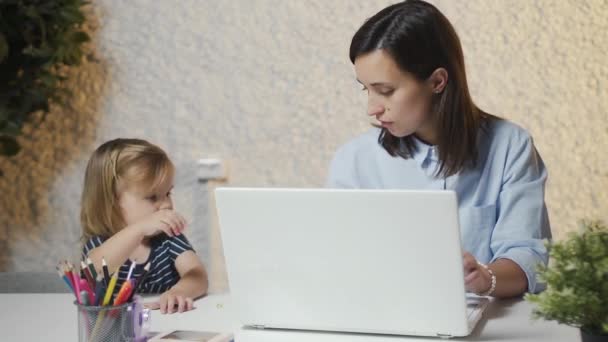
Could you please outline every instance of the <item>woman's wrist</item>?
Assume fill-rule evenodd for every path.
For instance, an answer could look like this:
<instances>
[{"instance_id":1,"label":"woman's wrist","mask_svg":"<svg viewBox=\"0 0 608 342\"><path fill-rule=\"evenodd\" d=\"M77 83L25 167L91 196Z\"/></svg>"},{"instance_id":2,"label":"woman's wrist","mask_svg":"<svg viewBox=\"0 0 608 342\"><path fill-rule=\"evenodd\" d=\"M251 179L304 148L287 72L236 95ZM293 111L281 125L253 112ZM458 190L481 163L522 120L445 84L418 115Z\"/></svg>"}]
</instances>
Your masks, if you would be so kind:
<instances>
[{"instance_id":1,"label":"woman's wrist","mask_svg":"<svg viewBox=\"0 0 608 342\"><path fill-rule=\"evenodd\" d=\"M488 265L478 262L478 264L487 274L489 276L484 278L488 279L488 285L486 290L481 292L477 293L477 295L484 296L492 296L494 293L496 289L497 281L496 276L492 270L488 267Z\"/></svg>"}]
</instances>

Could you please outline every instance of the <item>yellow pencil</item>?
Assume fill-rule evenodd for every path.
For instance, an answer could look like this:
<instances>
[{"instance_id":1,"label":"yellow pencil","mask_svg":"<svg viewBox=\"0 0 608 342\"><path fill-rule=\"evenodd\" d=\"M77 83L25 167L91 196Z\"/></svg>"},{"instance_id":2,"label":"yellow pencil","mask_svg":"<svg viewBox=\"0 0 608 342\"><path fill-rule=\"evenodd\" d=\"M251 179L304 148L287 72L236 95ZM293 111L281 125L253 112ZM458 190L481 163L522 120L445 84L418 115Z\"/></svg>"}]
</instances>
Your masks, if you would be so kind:
<instances>
[{"instance_id":1,"label":"yellow pencil","mask_svg":"<svg viewBox=\"0 0 608 342\"><path fill-rule=\"evenodd\" d=\"M104 298L103 303L102 305L105 306L109 304L111 300L113 293L114 288L117 282L118 275L119 271L119 269L117 269L114 273L108 285Z\"/></svg>"}]
</instances>

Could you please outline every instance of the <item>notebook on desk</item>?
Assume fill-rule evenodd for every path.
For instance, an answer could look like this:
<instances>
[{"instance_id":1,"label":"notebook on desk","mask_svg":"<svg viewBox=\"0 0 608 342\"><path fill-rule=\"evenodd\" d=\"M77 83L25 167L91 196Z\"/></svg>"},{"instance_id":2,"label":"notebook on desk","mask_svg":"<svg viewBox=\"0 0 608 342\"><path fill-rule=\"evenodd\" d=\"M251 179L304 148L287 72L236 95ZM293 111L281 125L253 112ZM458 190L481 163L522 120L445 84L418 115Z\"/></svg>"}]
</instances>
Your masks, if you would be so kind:
<instances>
[{"instance_id":1,"label":"notebook on desk","mask_svg":"<svg viewBox=\"0 0 608 342\"><path fill-rule=\"evenodd\" d=\"M485 298L466 297L465 292L456 194L450 191L287 189L220 188L216 190L216 201L233 306L241 323L247 327L403 335L450 337L470 335L488 302Z\"/></svg>"}]
</instances>

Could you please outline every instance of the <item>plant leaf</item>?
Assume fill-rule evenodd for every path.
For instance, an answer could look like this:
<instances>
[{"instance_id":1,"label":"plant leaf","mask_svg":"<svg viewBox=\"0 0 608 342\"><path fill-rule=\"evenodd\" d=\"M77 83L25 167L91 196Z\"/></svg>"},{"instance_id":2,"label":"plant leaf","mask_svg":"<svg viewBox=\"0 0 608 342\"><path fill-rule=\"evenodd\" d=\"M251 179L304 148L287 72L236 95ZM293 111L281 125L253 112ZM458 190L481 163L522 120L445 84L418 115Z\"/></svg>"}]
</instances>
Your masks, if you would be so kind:
<instances>
[{"instance_id":1,"label":"plant leaf","mask_svg":"<svg viewBox=\"0 0 608 342\"><path fill-rule=\"evenodd\" d=\"M3 33L1 31L0 34L0 63L8 56L9 50L9 46Z\"/></svg>"},{"instance_id":2,"label":"plant leaf","mask_svg":"<svg viewBox=\"0 0 608 342\"><path fill-rule=\"evenodd\" d=\"M19 145L15 137L19 135L24 124L38 118L43 118L49 110L49 103L60 103L66 93L61 86L61 81L66 79L62 72L61 64L74 65L80 62L84 53L83 44L90 40L89 35L81 28L86 18L82 8L87 2L80 0L0 0L0 62L2 77L0 103L0 155L15 155L19 150ZM32 115L41 111L41 115Z\"/></svg>"},{"instance_id":3,"label":"plant leaf","mask_svg":"<svg viewBox=\"0 0 608 342\"><path fill-rule=\"evenodd\" d=\"M32 57L40 58L49 59L53 56L53 50L48 46L42 46L38 48L34 47L35 46L30 45L23 50L23 53Z\"/></svg>"},{"instance_id":4,"label":"plant leaf","mask_svg":"<svg viewBox=\"0 0 608 342\"><path fill-rule=\"evenodd\" d=\"M39 79L45 87L52 88L55 86L59 79L54 75L50 73L45 72L39 76Z\"/></svg>"},{"instance_id":5,"label":"plant leaf","mask_svg":"<svg viewBox=\"0 0 608 342\"><path fill-rule=\"evenodd\" d=\"M15 155L19 152L20 148L19 144L18 143L14 137L6 136L0 136L0 155L10 156L14 156Z\"/></svg>"},{"instance_id":6,"label":"plant leaf","mask_svg":"<svg viewBox=\"0 0 608 342\"><path fill-rule=\"evenodd\" d=\"M90 38L88 34L83 31L75 31L70 34L70 40L75 44L79 44L90 41Z\"/></svg>"},{"instance_id":7,"label":"plant leaf","mask_svg":"<svg viewBox=\"0 0 608 342\"><path fill-rule=\"evenodd\" d=\"M10 136L17 136L21 134L21 130L20 126L16 123L14 122L8 121L6 125L3 126L0 130L0 135L5 136L3 135Z\"/></svg>"},{"instance_id":8,"label":"plant leaf","mask_svg":"<svg viewBox=\"0 0 608 342\"><path fill-rule=\"evenodd\" d=\"M565 240L553 243L549 249L551 262L548 267L538 267L539 277L547 282L547 289L540 294L524 296L526 300L536 305L533 312L535 317L541 317L548 320L555 320L563 324L579 327L591 332L598 332L605 328L608 310L608 227L600 221L583 221L582 228L579 233L573 233Z\"/></svg>"}]
</instances>

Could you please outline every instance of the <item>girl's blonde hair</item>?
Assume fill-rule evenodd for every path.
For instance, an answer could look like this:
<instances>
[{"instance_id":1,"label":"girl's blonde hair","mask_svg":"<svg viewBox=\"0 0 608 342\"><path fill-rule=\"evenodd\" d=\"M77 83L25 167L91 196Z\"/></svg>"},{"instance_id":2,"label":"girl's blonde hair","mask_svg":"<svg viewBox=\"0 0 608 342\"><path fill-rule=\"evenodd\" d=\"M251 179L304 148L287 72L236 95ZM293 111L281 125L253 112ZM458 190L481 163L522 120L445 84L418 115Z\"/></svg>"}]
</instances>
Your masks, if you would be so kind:
<instances>
[{"instance_id":1,"label":"girl's blonde hair","mask_svg":"<svg viewBox=\"0 0 608 342\"><path fill-rule=\"evenodd\" d=\"M85 174L81 203L81 223L83 231L82 238L85 242L93 236L110 237L122 229L126 225L118 202L121 191L133 186L148 189L152 192L169 176L173 174L175 168L167 155L161 148L144 140L136 139L116 139L107 142L98 147L88 162Z\"/></svg>"}]
</instances>

